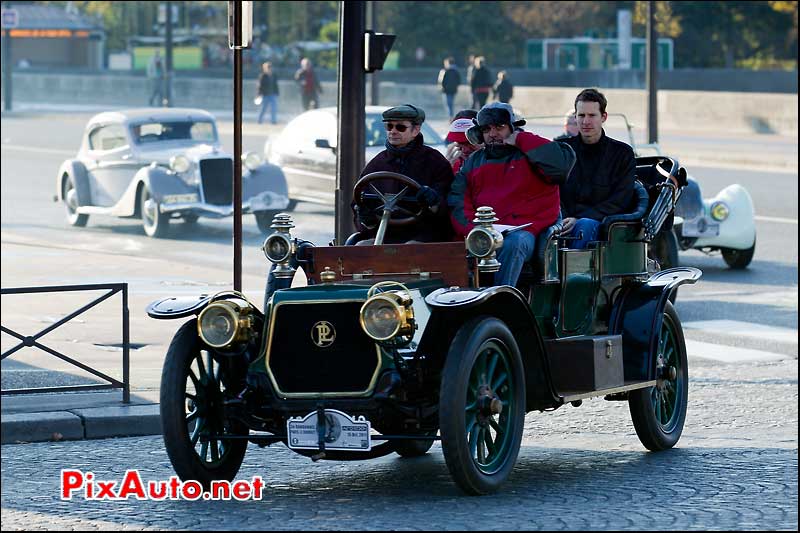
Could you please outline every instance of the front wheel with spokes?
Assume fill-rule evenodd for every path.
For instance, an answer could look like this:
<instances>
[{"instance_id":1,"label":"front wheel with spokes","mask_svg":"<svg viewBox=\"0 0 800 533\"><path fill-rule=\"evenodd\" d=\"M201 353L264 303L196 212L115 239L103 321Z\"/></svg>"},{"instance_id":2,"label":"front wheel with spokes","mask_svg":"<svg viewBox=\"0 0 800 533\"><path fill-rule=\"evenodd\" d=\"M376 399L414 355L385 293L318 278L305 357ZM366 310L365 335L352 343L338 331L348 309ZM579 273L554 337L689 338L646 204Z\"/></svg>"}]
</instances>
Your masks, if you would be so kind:
<instances>
[{"instance_id":1,"label":"front wheel with spokes","mask_svg":"<svg viewBox=\"0 0 800 533\"><path fill-rule=\"evenodd\" d=\"M167 452L175 471L182 480L197 480L208 490L213 480L233 480L241 465L246 451L248 430L241 423L226 418L224 406L227 379L224 375L224 369L198 337L196 318L182 326L173 338L164 363L160 393L160 409L162 432Z\"/></svg>"},{"instance_id":2,"label":"front wheel with spokes","mask_svg":"<svg viewBox=\"0 0 800 533\"><path fill-rule=\"evenodd\" d=\"M525 408L525 384L522 358L514 336L505 324L498 319L484 316L470 320L459 329L449 350L442 375L439 416L443 453L452 477L465 493L478 495L496 491L509 476L515 464L519 452L524 424Z\"/></svg>"},{"instance_id":3,"label":"front wheel with spokes","mask_svg":"<svg viewBox=\"0 0 800 533\"><path fill-rule=\"evenodd\" d=\"M684 335L678 315L671 303L667 302L664 310L655 357L655 375L657 382L655 386L633 391L629 394L629 407L632 419L637 435L644 446L651 451L659 451L671 448L677 443L681 435L685 420L688 400L688 367Z\"/></svg>"}]
</instances>

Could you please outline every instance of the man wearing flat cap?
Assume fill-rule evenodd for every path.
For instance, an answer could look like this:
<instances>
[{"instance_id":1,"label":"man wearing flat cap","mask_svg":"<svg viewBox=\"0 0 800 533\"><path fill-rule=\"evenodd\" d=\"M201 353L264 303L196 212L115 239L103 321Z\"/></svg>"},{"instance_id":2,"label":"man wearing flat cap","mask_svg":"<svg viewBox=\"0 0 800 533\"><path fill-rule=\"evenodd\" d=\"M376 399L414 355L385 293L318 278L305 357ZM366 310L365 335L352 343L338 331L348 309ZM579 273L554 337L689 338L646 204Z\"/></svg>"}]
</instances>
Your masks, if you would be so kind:
<instances>
[{"instance_id":1,"label":"man wearing flat cap","mask_svg":"<svg viewBox=\"0 0 800 533\"><path fill-rule=\"evenodd\" d=\"M375 156L364 168L361 177L374 172L387 171L402 174L416 181L421 187L415 198L425 209L418 222L407 226L393 227L386 235L384 243L403 243L411 241L430 242L450 241L452 234L452 229L448 219L446 200L453 177L453 171L447 159L435 149L425 145L420 129L426 117L423 110L409 103L390 108L383 112L382 118L387 134L386 149ZM359 213L353 201L356 226L359 230L375 230L381 214L373 212ZM381 191L387 193L397 193L401 188L397 182L389 180L379 180L376 184Z\"/></svg>"},{"instance_id":2,"label":"man wearing flat cap","mask_svg":"<svg viewBox=\"0 0 800 533\"><path fill-rule=\"evenodd\" d=\"M534 250L536 235L557 221L560 213L559 184L565 181L575 161L574 149L564 143L554 142L521 129L525 121L517 118L509 104L494 102L484 106L479 112L473 127L468 130L466 136L474 144L484 143L484 148L470 156L456 174L448 198L452 222L457 234L464 238L474 226L472 221L478 208L482 206L492 207L500 225L515 226L531 223L528 227L507 233L497 257L502 266L495 276L495 285L516 285L523 264L531 259Z\"/></svg>"}]
</instances>

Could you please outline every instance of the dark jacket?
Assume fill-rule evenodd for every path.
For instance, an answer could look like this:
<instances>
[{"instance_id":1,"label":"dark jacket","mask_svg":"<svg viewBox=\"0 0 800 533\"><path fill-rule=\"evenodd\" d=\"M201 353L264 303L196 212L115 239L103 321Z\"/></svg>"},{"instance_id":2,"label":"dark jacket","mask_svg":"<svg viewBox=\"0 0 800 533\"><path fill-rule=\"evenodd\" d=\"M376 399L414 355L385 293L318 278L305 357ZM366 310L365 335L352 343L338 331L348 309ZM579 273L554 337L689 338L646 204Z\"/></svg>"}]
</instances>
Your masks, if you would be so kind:
<instances>
[{"instance_id":1,"label":"dark jacket","mask_svg":"<svg viewBox=\"0 0 800 533\"><path fill-rule=\"evenodd\" d=\"M513 84L507 79L505 79L496 83L493 88L493 92L497 100L503 103L508 103L513 96Z\"/></svg>"},{"instance_id":2,"label":"dark jacket","mask_svg":"<svg viewBox=\"0 0 800 533\"><path fill-rule=\"evenodd\" d=\"M461 81L459 72L453 67L442 69L439 74L439 83L443 93L448 94L453 94L457 93L459 85Z\"/></svg>"},{"instance_id":3,"label":"dark jacket","mask_svg":"<svg viewBox=\"0 0 800 533\"><path fill-rule=\"evenodd\" d=\"M262 72L259 77L258 82L258 94L264 96L274 95L278 95L279 93L278 85L276 76L273 74L269 74Z\"/></svg>"},{"instance_id":4,"label":"dark jacket","mask_svg":"<svg viewBox=\"0 0 800 533\"><path fill-rule=\"evenodd\" d=\"M488 93L492 86L492 79L490 71L485 67L478 67L473 70L471 81L471 88L473 92L481 88Z\"/></svg>"},{"instance_id":5,"label":"dark jacket","mask_svg":"<svg viewBox=\"0 0 800 533\"><path fill-rule=\"evenodd\" d=\"M561 141L572 146L577 156L577 160L566 182L560 186L562 213L564 217L589 218L600 221L606 216L628 212L631 208L634 197L634 185L636 165L633 150L629 145L606 136L604 130L600 141L593 145L584 144L580 135Z\"/></svg>"},{"instance_id":6,"label":"dark jacket","mask_svg":"<svg viewBox=\"0 0 800 533\"><path fill-rule=\"evenodd\" d=\"M300 85L301 93L307 95L316 95L321 92L321 88L319 80L314 70L310 68L307 70L300 68L295 73L294 78L298 83Z\"/></svg>"},{"instance_id":7,"label":"dark jacket","mask_svg":"<svg viewBox=\"0 0 800 533\"><path fill-rule=\"evenodd\" d=\"M365 167L360 177L379 171L388 171L403 174L416 181L422 186L432 187L439 194L440 202L436 214L426 209L417 225L398 227L391 227L387 230L385 243L402 243L412 240L427 242L451 241L452 231L447 212L446 200L453 177L452 167L445 157L435 149L424 145L423 137L421 133L403 150L390 147L376 155ZM392 180L375 182L378 189L382 192L396 193L402 189L402 185ZM365 229L356 218L355 223L359 230Z\"/></svg>"},{"instance_id":8,"label":"dark jacket","mask_svg":"<svg viewBox=\"0 0 800 533\"><path fill-rule=\"evenodd\" d=\"M516 225L533 222L526 230L535 235L556 221L559 215L559 184L565 180L576 157L570 148L528 132L520 131L517 137L516 146L506 145L488 146L470 155L456 175L448 198L453 226L459 236L464 237L474 226L472 221L479 206L490 206L494 210L499 224Z\"/></svg>"}]
</instances>

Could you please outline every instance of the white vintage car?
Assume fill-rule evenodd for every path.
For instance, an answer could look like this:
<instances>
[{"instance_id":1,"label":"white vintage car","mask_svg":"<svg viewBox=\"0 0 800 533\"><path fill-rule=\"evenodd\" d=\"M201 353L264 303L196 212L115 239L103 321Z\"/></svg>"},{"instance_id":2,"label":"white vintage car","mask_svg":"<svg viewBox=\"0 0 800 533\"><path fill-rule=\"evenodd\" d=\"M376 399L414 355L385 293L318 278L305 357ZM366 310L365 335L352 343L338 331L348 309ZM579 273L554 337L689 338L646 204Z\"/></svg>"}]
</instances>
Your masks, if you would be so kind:
<instances>
[{"instance_id":1,"label":"white vintage car","mask_svg":"<svg viewBox=\"0 0 800 533\"><path fill-rule=\"evenodd\" d=\"M92 117L87 124L77 156L62 163L57 174L55 200L65 203L68 223L83 228L91 214L141 218L145 233L151 237L164 237L171 219L180 219L187 224L194 224L199 217L220 218L233 215L233 156L222 149L213 115L203 110L183 108L145 108L100 113ZM293 209L294 203L289 200L286 178L280 168L264 162L256 152L242 155L242 212L254 214L260 231L267 233L275 213Z\"/></svg>"}]
</instances>

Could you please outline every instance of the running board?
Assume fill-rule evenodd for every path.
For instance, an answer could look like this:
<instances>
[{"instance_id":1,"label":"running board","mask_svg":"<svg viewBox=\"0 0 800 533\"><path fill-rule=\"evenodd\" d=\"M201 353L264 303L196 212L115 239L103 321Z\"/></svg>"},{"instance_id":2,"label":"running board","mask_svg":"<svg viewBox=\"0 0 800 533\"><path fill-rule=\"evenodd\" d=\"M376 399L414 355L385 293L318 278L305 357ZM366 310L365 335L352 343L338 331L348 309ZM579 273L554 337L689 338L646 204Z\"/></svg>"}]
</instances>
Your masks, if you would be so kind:
<instances>
[{"instance_id":1,"label":"running board","mask_svg":"<svg viewBox=\"0 0 800 533\"><path fill-rule=\"evenodd\" d=\"M635 381L627 382L622 386L604 389L588 391L568 391L558 392L558 393L564 404L574 401L595 397L626 392L643 388L654 386L658 383L655 379L648 381Z\"/></svg>"}]
</instances>

